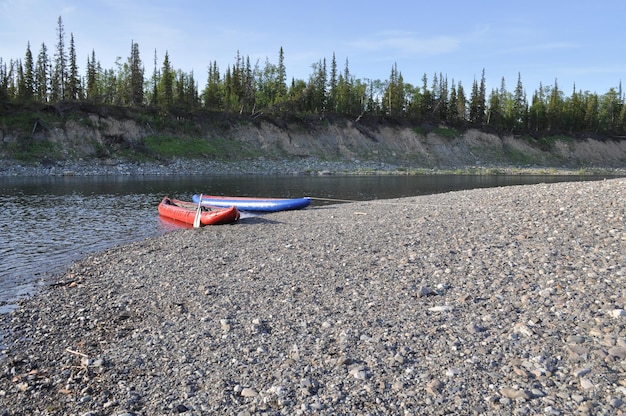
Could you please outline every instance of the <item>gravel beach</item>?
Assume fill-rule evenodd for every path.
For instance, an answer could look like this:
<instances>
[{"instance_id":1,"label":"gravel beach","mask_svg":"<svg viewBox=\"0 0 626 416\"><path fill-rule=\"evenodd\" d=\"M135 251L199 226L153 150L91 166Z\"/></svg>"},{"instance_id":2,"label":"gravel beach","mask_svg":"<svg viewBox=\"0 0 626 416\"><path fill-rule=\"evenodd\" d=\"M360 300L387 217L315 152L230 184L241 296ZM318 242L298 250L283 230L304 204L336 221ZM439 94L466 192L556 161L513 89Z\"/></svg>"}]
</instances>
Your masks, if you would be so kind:
<instances>
[{"instance_id":1,"label":"gravel beach","mask_svg":"<svg viewBox=\"0 0 626 416\"><path fill-rule=\"evenodd\" d=\"M177 159L164 162L135 162L118 159L52 161L45 163L24 164L13 160L2 160L0 164L0 177L83 176L116 176L167 175L196 175L200 174L225 175L285 175L326 174L339 173L343 174L372 173L377 172L384 173L397 172L398 166L380 162L353 160L339 160L333 161L310 158L298 160L278 160L261 158L251 160L233 161L199 160ZM598 169L604 173L626 176L626 169L612 169ZM572 173L565 169L564 173Z\"/></svg>"},{"instance_id":2,"label":"gravel beach","mask_svg":"<svg viewBox=\"0 0 626 416\"><path fill-rule=\"evenodd\" d=\"M423 414L512 415L626 414L626 179L482 189L416 197L325 206L242 219L238 224L182 230L89 256L75 263L41 294L21 302L19 308L1 319L6 351L0 363L0 415L283 415L306 414L351 415Z\"/></svg>"}]
</instances>

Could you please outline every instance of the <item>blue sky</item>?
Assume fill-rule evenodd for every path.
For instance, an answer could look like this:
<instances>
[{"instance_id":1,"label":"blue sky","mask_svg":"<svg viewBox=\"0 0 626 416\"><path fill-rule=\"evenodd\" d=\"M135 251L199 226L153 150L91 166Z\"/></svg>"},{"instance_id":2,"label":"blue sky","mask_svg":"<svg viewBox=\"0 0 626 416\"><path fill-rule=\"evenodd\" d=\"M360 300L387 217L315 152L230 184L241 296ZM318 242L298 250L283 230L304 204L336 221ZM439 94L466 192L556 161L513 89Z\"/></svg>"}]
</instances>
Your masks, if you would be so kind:
<instances>
[{"instance_id":1,"label":"blue sky","mask_svg":"<svg viewBox=\"0 0 626 416\"><path fill-rule=\"evenodd\" d=\"M328 69L334 52L340 71L348 58L350 72L357 78L387 80L395 63L405 82L421 87L423 74L427 75L430 84L434 74L443 74L449 81L462 82L468 94L474 79L479 79L484 68L489 90L499 87L504 76L507 91L514 91L519 73L528 97L542 84L552 86L557 81L560 89L570 95L575 84L577 89L602 94L626 81L626 2L622 0L563 0L487 1L448 0L443 2L346 0L317 0L313 2L240 0L236 1L190 0L185 2L150 0L0 0L0 57L4 60L23 59L28 41L35 58L44 42L52 56L56 42L57 19L61 15L68 46L70 33L74 35L79 70L84 74L87 58L93 49L103 68L114 68L116 56L126 60L130 54L131 41L138 42L147 77L152 74L155 48L160 67L166 50L174 68L193 73L202 90L206 82L207 66L215 60L222 72L234 63L237 52L262 66L267 59L276 65L280 47L284 49L288 78L309 79L312 64L326 57Z\"/></svg>"}]
</instances>

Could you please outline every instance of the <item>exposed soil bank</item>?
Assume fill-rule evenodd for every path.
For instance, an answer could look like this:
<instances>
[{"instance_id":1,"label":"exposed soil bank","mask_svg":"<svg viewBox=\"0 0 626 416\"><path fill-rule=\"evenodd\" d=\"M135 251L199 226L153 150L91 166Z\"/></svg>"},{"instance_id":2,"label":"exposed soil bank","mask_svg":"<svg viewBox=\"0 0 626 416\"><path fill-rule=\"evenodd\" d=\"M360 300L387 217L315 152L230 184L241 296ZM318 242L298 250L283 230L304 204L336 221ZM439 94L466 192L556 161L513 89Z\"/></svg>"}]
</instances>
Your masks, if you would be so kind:
<instances>
[{"instance_id":1,"label":"exposed soil bank","mask_svg":"<svg viewBox=\"0 0 626 416\"><path fill-rule=\"evenodd\" d=\"M615 138L576 138L558 136L536 139L529 136L497 135L473 129L464 131L428 126L412 126L370 120L328 119L324 118L288 120L274 119L237 120L178 118L166 126L155 126L153 122L127 116L106 113L89 113L55 122L43 122L36 117L21 128L0 125L0 158L10 157L10 150L25 142L51 144L50 159L119 159L125 156L154 156L146 146L146 137L165 136L183 139L192 137L204 144L202 150L190 156L200 160L242 161L263 158L270 160L298 160L353 161L388 164L407 170L430 169L464 169L470 167L539 167L577 169L626 167L626 140Z\"/></svg>"}]
</instances>

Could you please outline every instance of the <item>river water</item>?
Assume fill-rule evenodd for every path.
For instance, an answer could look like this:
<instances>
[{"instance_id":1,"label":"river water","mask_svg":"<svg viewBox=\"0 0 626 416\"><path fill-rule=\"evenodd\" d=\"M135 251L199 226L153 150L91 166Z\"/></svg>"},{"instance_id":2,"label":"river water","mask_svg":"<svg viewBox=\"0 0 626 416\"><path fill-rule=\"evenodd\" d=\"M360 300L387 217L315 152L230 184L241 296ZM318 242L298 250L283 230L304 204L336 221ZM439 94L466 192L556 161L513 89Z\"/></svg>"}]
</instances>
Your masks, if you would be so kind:
<instances>
[{"instance_id":1,"label":"river water","mask_svg":"<svg viewBox=\"0 0 626 416\"><path fill-rule=\"evenodd\" d=\"M194 193L240 196L289 197L311 196L315 198L311 206L339 202L331 200L370 200L412 196L475 188L563 181L598 180L604 178L599 176L514 176L421 175L417 176L199 176L37 177L0 178L0 227L2 238L0 249L0 314L10 312L19 298L32 295L44 284L74 261L87 254L171 231L177 227L158 218L157 205L165 195L188 201Z\"/></svg>"}]
</instances>

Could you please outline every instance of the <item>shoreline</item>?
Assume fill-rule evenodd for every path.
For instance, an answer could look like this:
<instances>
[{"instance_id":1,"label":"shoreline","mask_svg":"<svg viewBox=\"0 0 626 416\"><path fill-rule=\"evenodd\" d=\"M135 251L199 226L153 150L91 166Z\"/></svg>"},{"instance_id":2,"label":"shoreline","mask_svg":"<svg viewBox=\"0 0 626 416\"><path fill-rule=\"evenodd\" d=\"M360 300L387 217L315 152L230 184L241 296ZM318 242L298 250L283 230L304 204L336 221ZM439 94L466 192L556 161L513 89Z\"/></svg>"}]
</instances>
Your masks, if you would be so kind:
<instances>
[{"instance_id":1,"label":"shoreline","mask_svg":"<svg viewBox=\"0 0 626 416\"><path fill-rule=\"evenodd\" d=\"M239 224L179 231L87 256L74 264L41 294L20 302L20 307L2 320L2 329L11 331L6 340L7 358L0 363L0 414L32 414L46 411L68 414L271 414L440 414L534 414L618 414L626 412L626 178L592 182L571 182L469 190L406 198L332 205L241 220Z\"/></svg>"},{"instance_id":2,"label":"shoreline","mask_svg":"<svg viewBox=\"0 0 626 416\"><path fill-rule=\"evenodd\" d=\"M82 176L125 176L148 175L194 175L205 174L228 175L402 175L468 174L481 175L606 175L618 177L626 176L626 168L602 167L583 167L575 169L554 167L476 166L465 166L442 168L422 168L371 161L349 160L332 161L309 158L298 160L273 160L260 158L252 160L235 161L189 160L178 159L165 162L136 162L120 159L57 161L25 163L14 160L2 160L0 167L0 177Z\"/></svg>"}]
</instances>

